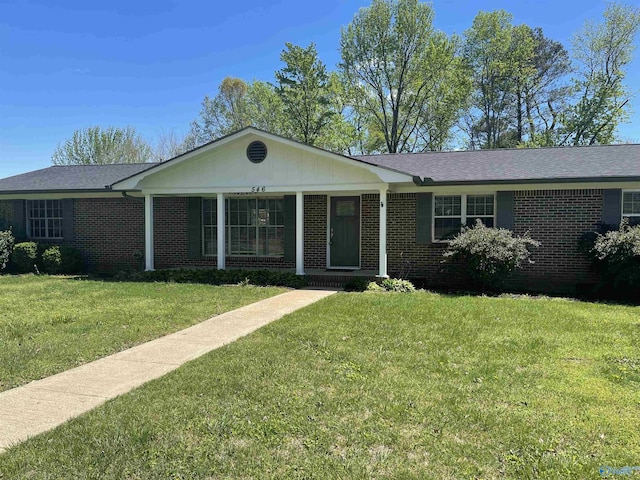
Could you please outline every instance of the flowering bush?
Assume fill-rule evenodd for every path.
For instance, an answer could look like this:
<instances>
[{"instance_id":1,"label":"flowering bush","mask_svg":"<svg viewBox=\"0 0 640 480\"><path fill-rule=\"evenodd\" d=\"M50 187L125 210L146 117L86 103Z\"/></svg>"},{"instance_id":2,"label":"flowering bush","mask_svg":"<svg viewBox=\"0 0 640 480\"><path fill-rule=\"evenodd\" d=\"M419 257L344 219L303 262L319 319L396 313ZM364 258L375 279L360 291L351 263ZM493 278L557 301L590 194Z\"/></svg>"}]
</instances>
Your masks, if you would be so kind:
<instances>
[{"instance_id":1,"label":"flowering bush","mask_svg":"<svg viewBox=\"0 0 640 480\"><path fill-rule=\"evenodd\" d=\"M6 231L0 231L0 271L5 268L9 260L11 254L13 250L15 240L10 230Z\"/></svg>"},{"instance_id":2,"label":"flowering bush","mask_svg":"<svg viewBox=\"0 0 640 480\"><path fill-rule=\"evenodd\" d=\"M603 234L597 234L591 253L597 271L608 286L619 290L621 294L629 293L629 290L640 289L640 225L631 227L625 218L621 223L618 230L609 231Z\"/></svg>"},{"instance_id":3,"label":"flowering bush","mask_svg":"<svg viewBox=\"0 0 640 480\"><path fill-rule=\"evenodd\" d=\"M478 219L473 227L467 227L450 242L448 247L444 254L445 262L454 263L464 266L464 271L475 284L474 286L482 289L498 287L506 278L508 274L520 268L524 262L532 263L530 248L538 247L541 243L529 237L528 233L522 236L515 236L511 230L487 227Z\"/></svg>"}]
</instances>

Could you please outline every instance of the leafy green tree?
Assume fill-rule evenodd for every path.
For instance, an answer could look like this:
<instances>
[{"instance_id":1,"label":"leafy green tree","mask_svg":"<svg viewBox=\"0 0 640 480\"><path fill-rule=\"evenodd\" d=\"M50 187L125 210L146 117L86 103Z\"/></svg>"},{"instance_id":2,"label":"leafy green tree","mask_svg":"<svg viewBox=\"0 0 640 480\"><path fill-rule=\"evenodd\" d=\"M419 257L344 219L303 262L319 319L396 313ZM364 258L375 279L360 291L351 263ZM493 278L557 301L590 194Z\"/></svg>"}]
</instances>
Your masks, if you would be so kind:
<instances>
[{"instance_id":1,"label":"leafy green tree","mask_svg":"<svg viewBox=\"0 0 640 480\"><path fill-rule=\"evenodd\" d=\"M285 43L286 48L281 52L281 60L285 63L285 67L275 72L275 76L277 84L276 90L284 105L284 111L288 120L292 137L310 145L314 145L335 113L332 107L328 85L329 78L325 66L318 57L316 48L313 43L305 48L289 43Z\"/></svg>"},{"instance_id":2,"label":"leafy green tree","mask_svg":"<svg viewBox=\"0 0 640 480\"><path fill-rule=\"evenodd\" d=\"M371 6L360 9L350 24L342 29L340 46L342 59L340 69L354 98L354 108L372 129L368 134L374 138L373 142L367 141L370 145L375 145L379 134L384 140L384 150L391 153L420 150L429 147L419 138L417 130L433 106L432 101L439 92L437 86L442 84L442 78L461 65L455 61L455 42L433 27L433 10L431 5L413 0L373 0Z\"/></svg>"},{"instance_id":3,"label":"leafy green tree","mask_svg":"<svg viewBox=\"0 0 640 480\"><path fill-rule=\"evenodd\" d=\"M140 163L152 161L153 151L149 144L139 135L133 127L128 126L124 128L95 126L77 130L73 133L72 137L58 145L52 156L52 164L57 165L108 164L127 163Z\"/></svg>"},{"instance_id":4,"label":"leafy green tree","mask_svg":"<svg viewBox=\"0 0 640 480\"><path fill-rule=\"evenodd\" d=\"M247 95L249 87L244 80L232 77L225 77L218 88L218 94L212 98L206 95L203 101L199 119L192 122L188 143L192 146L201 145L215 139L241 129L251 124L249 117Z\"/></svg>"},{"instance_id":5,"label":"leafy green tree","mask_svg":"<svg viewBox=\"0 0 640 480\"><path fill-rule=\"evenodd\" d=\"M519 76L516 88L517 102L516 139L519 146L552 146L557 144L560 116L567 106L570 90L567 83L567 76L571 70L571 65L568 53L562 44L546 37L540 28L533 29L523 24L521 32L529 37L533 43L532 58L531 58L533 69L529 71L527 76Z\"/></svg>"},{"instance_id":6,"label":"leafy green tree","mask_svg":"<svg viewBox=\"0 0 640 480\"><path fill-rule=\"evenodd\" d=\"M633 58L634 40L640 29L640 8L614 3L609 3L604 13L604 21L600 23L587 21L582 29L575 35L573 43L574 57L578 65L577 70L578 78L574 80L574 90L577 96L577 100L564 116L564 135L561 144L584 145L611 143L615 138L615 132L618 125L627 120L631 93L624 82L628 66Z\"/></svg>"},{"instance_id":7,"label":"leafy green tree","mask_svg":"<svg viewBox=\"0 0 640 480\"><path fill-rule=\"evenodd\" d=\"M238 78L226 77L219 86L218 93L213 99L205 95L198 119L192 121L190 130L182 145L188 150L239 130L247 126L253 126L276 134L289 135L287 128L283 103L273 86L265 82L257 81L248 84L243 80Z\"/></svg>"},{"instance_id":8,"label":"leafy green tree","mask_svg":"<svg viewBox=\"0 0 640 480\"><path fill-rule=\"evenodd\" d=\"M514 60L512 15L502 9L494 12L481 12L475 17L471 28L465 32L464 56L472 71L474 91L471 105L475 108L470 112L469 127L470 142L472 147L489 148L497 148L504 145L504 136L513 125L513 109L516 80L512 63ZM521 55L523 50L530 48L529 44L520 47Z\"/></svg>"}]
</instances>

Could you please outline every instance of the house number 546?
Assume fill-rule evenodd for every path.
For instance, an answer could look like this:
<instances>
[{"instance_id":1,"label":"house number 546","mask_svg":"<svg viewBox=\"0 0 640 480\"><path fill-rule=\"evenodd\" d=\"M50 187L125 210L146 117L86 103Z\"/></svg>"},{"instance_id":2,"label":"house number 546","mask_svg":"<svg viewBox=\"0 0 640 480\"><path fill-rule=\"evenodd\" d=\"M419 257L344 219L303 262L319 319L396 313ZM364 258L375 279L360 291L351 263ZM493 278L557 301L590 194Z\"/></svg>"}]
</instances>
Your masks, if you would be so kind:
<instances>
[{"instance_id":1,"label":"house number 546","mask_svg":"<svg viewBox=\"0 0 640 480\"><path fill-rule=\"evenodd\" d=\"M251 193L256 193L265 192L266 190L265 186L253 186L255 187L251 187Z\"/></svg>"}]
</instances>

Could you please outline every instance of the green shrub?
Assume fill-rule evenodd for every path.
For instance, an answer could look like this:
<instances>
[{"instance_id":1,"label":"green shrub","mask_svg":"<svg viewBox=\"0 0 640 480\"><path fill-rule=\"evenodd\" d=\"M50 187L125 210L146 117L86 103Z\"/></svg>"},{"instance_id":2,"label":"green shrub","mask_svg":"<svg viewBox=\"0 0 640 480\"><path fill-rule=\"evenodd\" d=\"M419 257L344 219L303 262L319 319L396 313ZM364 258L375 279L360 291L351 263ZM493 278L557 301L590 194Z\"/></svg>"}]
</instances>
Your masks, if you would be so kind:
<instances>
[{"instance_id":1,"label":"green shrub","mask_svg":"<svg viewBox=\"0 0 640 480\"><path fill-rule=\"evenodd\" d=\"M603 234L597 233L589 255L602 281L600 288L608 290L607 294L622 298L638 292L640 288L640 225L631 227L626 219L621 222L618 230L611 230Z\"/></svg>"},{"instance_id":2,"label":"green shrub","mask_svg":"<svg viewBox=\"0 0 640 480\"><path fill-rule=\"evenodd\" d=\"M385 291L385 290L379 283L375 282L370 282L367 286L366 290L368 291L379 292Z\"/></svg>"},{"instance_id":3,"label":"green shrub","mask_svg":"<svg viewBox=\"0 0 640 480\"><path fill-rule=\"evenodd\" d=\"M477 219L475 226L466 228L452 240L444 254L445 262L453 263L463 267L463 275L467 275L472 282L474 287L482 290L499 287L507 278L510 273L520 268L524 262L532 263L530 248L539 246L541 243L529 237L528 233L523 236L515 236L510 230L485 227L481 221Z\"/></svg>"},{"instance_id":4,"label":"green shrub","mask_svg":"<svg viewBox=\"0 0 640 480\"><path fill-rule=\"evenodd\" d=\"M381 282L381 286L384 290L388 291L397 292L413 292L416 290L414 286L410 281L402 279L398 279L388 278L390 279L385 279Z\"/></svg>"},{"instance_id":5,"label":"green shrub","mask_svg":"<svg viewBox=\"0 0 640 480\"><path fill-rule=\"evenodd\" d=\"M265 270L225 270L203 269L177 269L173 270L165 270L138 272L122 272L116 276L117 279L128 281L191 283L198 283L214 285L245 284L260 286L280 286L292 288L304 288L307 284L306 278L290 272L284 272Z\"/></svg>"},{"instance_id":6,"label":"green shrub","mask_svg":"<svg viewBox=\"0 0 640 480\"><path fill-rule=\"evenodd\" d=\"M59 246L55 245L47 248L42 254L42 264L44 272L54 275L59 274L76 274L81 272L83 268L83 261L79 250L68 246Z\"/></svg>"},{"instance_id":7,"label":"green shrub","mask_svg":"<svg viewBox=\"0 0 640 480\"><path fill-rule=\"evenodd\" d=\"M4 269L7 265L12 252L14 246L15 240L10 229L6 231L0 231L0 271Z\"/></svg>"},{"instance_id":8,"label":"green shrub","mask_svg":"<svg viewBox=\"0 0 640 480\"><path fill-rule=\"evenodd\" d=\"M11 265L16 273L33 273L39 271L38 260L38 245L34 242L23 242L15 244L11 258Z\"/></svg>"},{"instance_id":9,"label":"green shrub","mask_svg":"<svg viewBox=\"0 0 640 480\"><path fill-rule=\"evenodd\" d=\"M369 284L369 280L364 277L352 277L344 286L344 290L348 292L362 292L366 290Z\"/></svg>"}]
</instances>

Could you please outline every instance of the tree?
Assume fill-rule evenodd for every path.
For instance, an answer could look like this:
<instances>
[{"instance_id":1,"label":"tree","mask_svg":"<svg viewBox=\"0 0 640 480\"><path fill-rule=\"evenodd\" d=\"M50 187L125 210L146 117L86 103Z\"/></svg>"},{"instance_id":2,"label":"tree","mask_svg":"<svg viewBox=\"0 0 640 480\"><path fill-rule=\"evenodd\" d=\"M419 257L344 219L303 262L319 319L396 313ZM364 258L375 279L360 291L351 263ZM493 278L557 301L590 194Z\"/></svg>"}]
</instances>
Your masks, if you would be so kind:
<instances>
[{"instance_id":1,"label":"tree","mask_svg":"<svg viewBox=\"0 0 640 480\"><path fill-rule=\"evenodd\" d=\"M516 80L512 63L514 59L512 37L513 31L511 14L503 10L491 12L481 12L475 17L471 28L465 32L464 56L472 71L474 90L472 103L476 110L476 114L471 113L468 121L471 143L482 148L496 148L504 145L504 137L513 123L513 109ZM528 44L520 47L520 52L530 48Z\"/></svg>"},{"instance_id":2,"label":"tree","mask_svg":"<svg viewBox=\"0 0 640 480\"><path fill-rule=\"evenodd\" d=\"M518 136L519 142L529 146L552 146L557 144L559 120L561 114L565 109L569 94L569 89L566 83L566 76L571 72L571 65L568 53L562 44L545 37L540 27L529 31L534 43L533 56L533 74L519 87L518 94L523 100L518 104L524 106L524 112L519 110L518 130L523 134ZM526 139L524 133L525 129L527 133Z\"/></svg>"},{"instance_id":3,"label":"tree","mask_svg":"<svg viewBox=\"0 0 640 480\"><path fill-rule=\"evenodd\" d=\"M573 43L574 57L578 65L578 78L574 80L574 90L577 95L577 101L568 111L564 117L564 136L561 143L574 145L611 143L614 139L616 129L619 124L627 119L631 93L623 83L627 67L632 60L635 47L634 40L640 28L640 8L609 2L604 13L604 21L600 23L586 22L583 28L575 35Z\"/></svg>"},{"instance_id":4,"label":"tree","mask_svg":"<svg viewBox=\"0 0 640 480\"><path fill-rule=\"evenodd\" d=\"M430 5L413 0L373 0L371 6L360 10L349 25L342 30L340 47L342 59L340 69L354 97L354 108L366 122L371 122L370 135L382 134L384 150L391 153L420 150L428 147L418 136L417 128L433 106L432 101L438 93L437 86L442 84L441 79L460 66L455 60L454 42L443 33L433 29L433 10Z\"/></svg>"},{"instance_id":5,"label":"tree","mask_svg":"<svg viewBox=\"0 0 640 480\"><path fill-rule=\"evenodd\" d=\"M252 126L278 134L288 135L283 104L273 86L265 82L255 81L249 84L240 78L226 77L221 83L218 89L218 94L213 98L205 96L198 119L192 121L190 131L183 142L186 149L192 149L248 126Z\"/></svg>"},{"instance_id":6,"label":"tree","mask_svg":"<svg viewBox=\"0 0 640 480\"><path fill-rule=\"evenodd\" d=\"M151 161L153 153L152 149L149 145L136 131L133 127L128 126L124 128L95 126L76 130L71 137L57 147L52 156L52 164L58 165L103 164L132 163L141 163Z\"/></svg>"},{"instance_id":7,"label":"tree","mask_svg":"<svg viewBox=\"0 0 640 480\"><path fill-rule=\"evenodd\" d=\"M182 138L178 135L174 129L167 130L169 131L163 130L158 136L153 149L154 153L153 154L155 160L160 161L164 161L180 155L192 149L189 136L187 135Z\"/></svg>"},{"instance_id":8,"label":"tree","mask_svg":"<svg viewBox=\"0 0 640 480\"><path fill-rule=\"evenodd\" d=\"M570 67L568 53L561 44L545 37L540 27L533 29L527 25L512 26L512 15L503 10L489 12L480 12L475 18L471 28L465 32L464 56L471 68L474 88L473 106L466 119L471 146L475 148L499 148L503 147L552 145L557 143L557 130L560 115L566 105L568 90L565 83Z\"/></svg>"},{"instance_id":9,"label":"tree","mask_svg":"<svg viewBox=\"0 0 640 480\"><path fill-rule=\"evenodd\" d=\"M275 72L275 76L277 83L276 90L283 103L284 111L289 122L292 137L310 145L314 145L334 114L330 100L330 93L328 87L328 76L325 65L319 60L315 46L312 42L306 49L286 42L286 47L281 54L281 60L286 64L284 68Z\"/></svg>"},{"instance_id":10,"label":"tree","mask_svg":"<svg viewBox=\"0 0 640 480\"><path fill-rule=\"evenodd\" d=\"M250 120L248 112L247 98L248 86L242 79L231 77L225 77L218 88L218 93L213 99L206 95L203 101L199 119L192 122L189 143L193 146L201 145L215 139L250 125Z\"/></svg>"}]
</instances>

